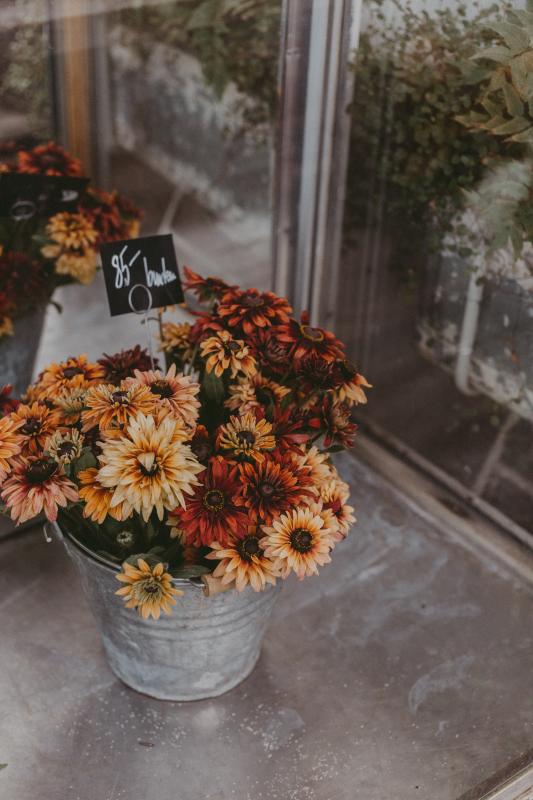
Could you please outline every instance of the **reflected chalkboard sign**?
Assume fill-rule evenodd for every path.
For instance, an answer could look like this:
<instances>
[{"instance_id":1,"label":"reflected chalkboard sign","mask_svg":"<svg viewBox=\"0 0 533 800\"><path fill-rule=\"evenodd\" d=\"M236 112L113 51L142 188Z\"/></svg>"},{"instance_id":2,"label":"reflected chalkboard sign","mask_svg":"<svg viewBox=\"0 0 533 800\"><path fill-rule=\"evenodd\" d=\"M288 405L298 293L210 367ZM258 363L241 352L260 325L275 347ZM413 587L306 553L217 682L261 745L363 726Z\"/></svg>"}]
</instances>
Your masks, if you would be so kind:
<instances>
[{"instance_id":1,"label":"reflected chalkboard sign","mask_svg":"<svg viewBox=\"0 0 533 800\"><path fill-rule=\"evenodd\" d=\"M44 215L48 216L64 211L75 211L89 183L89 178L80 178L27 173L9 173L0 173L0 217L8 217L17 222L30 219L38 215Z\"/></svg>"},{"instance_id":2,"label":"reflected chalkboard sign","mask_svg":"<svg viewBox=\"0 0 533 800\"><path fill-rule=\"evenodd\" d=\"M146 237L103 244L100 250L111 316L134 312L143 313L150 309L181 303L184 298L171 234Z\"/></svg>"}]
</instances>

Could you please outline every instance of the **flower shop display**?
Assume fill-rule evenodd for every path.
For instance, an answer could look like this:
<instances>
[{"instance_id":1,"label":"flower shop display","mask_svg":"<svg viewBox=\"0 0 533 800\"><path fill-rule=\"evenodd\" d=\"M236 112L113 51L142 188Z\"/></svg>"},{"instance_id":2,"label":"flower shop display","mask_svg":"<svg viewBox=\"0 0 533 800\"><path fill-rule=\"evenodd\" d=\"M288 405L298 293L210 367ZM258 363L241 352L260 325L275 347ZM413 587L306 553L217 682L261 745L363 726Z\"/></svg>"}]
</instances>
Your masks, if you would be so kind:
<instances>
[{"instance_id":1,"label":"flower shop display","mask_svg":"<svg viewBox=\"0 0 533 800\"><path fill-rule=\"evenodd\" d=\"M0 377L13 385L19 394L29 382L44 318L44 311L56 288L74 282L88 284L93 280L97 266L98 247L104 242L135 236L139 228L140 212L126 199L117 192L105 192L89 186L73 209L56 213L45 208L29 218L19 219L4 217L0 219ZM13 173L77 178L82 176L82 163L53 142L23 149L14 143L4 143L0 155L0 174Z\"/></svg>"},{"instance_id":2,"label":"flower shop display","mask_svg":"<svg viewBox=\"0 0 533 800\"><path fill-rule=\"evenodd\" d=\"M367 380L346 360L344 346L332 333L311 325L305 314L297 321L287 301L269 292L242 289L187 271L186 288L193 291L204 307L194 312L193 323L161 323L161 342L167 363L164 369L149 363L147 352L139 348L90 362L82 355L45 368L19 404L0 418L0 490L4 511L19 524L44 512L77 564L112 668L131 687L164 699L190 699L216 695L236 685L251 671L258 657L261 640L282 580L293 574L301 579L317 575L354 521L348 488L331 461L332 454L351 445L356 427L350 420L350 406L366 402Z\"/></svg>"}]
</instances>

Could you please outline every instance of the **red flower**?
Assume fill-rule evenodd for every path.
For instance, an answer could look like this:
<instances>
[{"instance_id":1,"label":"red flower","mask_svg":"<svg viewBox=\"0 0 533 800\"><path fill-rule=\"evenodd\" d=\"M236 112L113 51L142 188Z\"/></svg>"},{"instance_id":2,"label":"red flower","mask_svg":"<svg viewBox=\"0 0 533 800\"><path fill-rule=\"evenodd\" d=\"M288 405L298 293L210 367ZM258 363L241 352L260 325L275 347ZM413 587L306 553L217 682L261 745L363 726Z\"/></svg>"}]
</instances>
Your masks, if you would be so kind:
<instances>
[{"instance_id":1,"label":"red flower","mask_svg":"<svg viewBox=\"0 0 533 800\"><path fill-rule=\"evenodd\" d=\"M9 305L9 310L14 309L20 313L48 299L48 285L49 280L41 264L37 261L32 261L25 253L8 251L0 254L0 285L2 289L2 296L3 304Z\"/></svg>"},{"instance_id":2,"label":"red flower","mask_svg":"<svg viewBox=\"0 0 533 800\"><path fill-rule=\"evenodd\" d=\"M350 422L350 409L343 403L333 401L329 395L323 400L321 405L313 409L310 413L308 423L310 427L321 431L324 435L324 443L325 447L329 447L333 445L339 445L343 447L351 447L353 444L353 437L357 429L357 425Z\"/></svg>"},{"instance_id":3,"label":"red flower","mask_svg":"<svg viewBox=\"0 0 533 800\"><path fill-rule=\"evenodd\" d=\"M272 422L273 430L276 439L277 449L282 453L289 451L295 452L301 454L301 445L307 441L309 437L308 434L302 431L305 420L298 412L290 408L283 411L278 410L274 415Z\"/></svg>"},{"instance_id":4,"label":"red flower","mask_svg":"<svg viewBox=\"0 0 533 800\"><path fill-rule=\"evenodd\" d=\"M335 364L314 353L306 356L297 363L298 388L305 396L319 392L325 392L337 388L343 383L343 379L335 368Z\"/></svg>"},{"instance_id":5,"label":"red flower","mask_svg":"<svg viewBox=\"0 0 533 800\"><path fill-rule=\"evenodd\" d=\"M230 291L223 296L217 310L219 316L224 319L228 326L241 328L245 334L252 335L257 328L263 328L288 322L292 309L286 300L277 296L271 292L260 293L257 289L249 289L245 291Z\"/></svg>"},{"instance_id":6,"label":"red flower","mask_svg":"<svg viewBox=\"0 0 533 800\"><path fill-rule=\"evenodd\" d=\"M133 220L139 220L141 215L138 209L128 200L119 195L116 191L109 193L90 187L82 198L80 206L81 210L90 220L93 228L97 231L100 243L120 240L128 237L130 230L129 226Z\"/></svg>"},{"instance_id":7,"label":"red flower","mask_svg":"<svg viewBox=\"0 0 533 800\"><path fill-rule=\"evenodd\" d=\"M20 401L11 397L11 395L13 388L11 384L5 384L0 390L0 418L5 416L18 408Z\"/></svg>"},{"instance_id":8,"label":"red flower","mask_svg":"<svg viewBox=\"0 0 533 800\"><path fill-rule=\"evenodd\" d=\"M239 472L237 466L232 466L219 457L214 457L204 472L198 475L201 484L196 487L192 497L187 497L185 509L177 509L175 513L179 520L179 524L184 533L186 543L197 546L209 545L216 540L223 545L227 544L231 537L242 534L248 526L248 515L242 508L242 499L239 495L240 489Z\"/></svg>"},{"instance_id":9,"label":"red flower","mask_svg":"<svg viewBox=\"0 0 533 800\"><path fill-rule=\"evenodd\" d=\"M214 453L215 448L210 435L206 427L200 424L196 428L195 432L191 441L190 446L197 459L202 463L206 463Z\"/></svg>"},{"instance_id":10,"label":"red flower","mask_svg":"<svg viewBox=\"0 0 533 800\"><path fill-rule=\"evenodd\" d=\"M82 175L82 165L80 160L71 156L62 147L50 141L48 144L40 145L30 150L24 151L19 151L17 155L18 163L18 171L28 173L39 173L47 175L51 175L70 176L77 177Z\"/></svg>"},{"instance_id":11,"label":"red flower","mask_svg":"<svg viewBox=\"0 0 533 800\"><path fill-rule=\"evenodd\" d=\"M114 384L119 384L124 378L133 377L135 369L144 372L152 369L152 363L148 351L137 345L134 348L123 350L116 354L110 355L104 353L102 358L98 359L97 363L101 365L105 371L104 379ZM159 365L156 358L154 361L154 368L157 369Z\"/></svg>"},{"instance_id":12,"label":"red flower","mask_svg":"<svg viewBox=\"0 0 533 800\"><path fill-rule=\"evenodd\" d=\"M310 326L307 312L302 312L300 323L292 319L278 331L278 338L280 342L284 342L291 346L291 355L296 361L300 361L307 356L314 355L328 362L332 362L336 359L344 357L343 349L344 345L330 332L318 327Z\"/></svg>"},{"instance_id":13,"label":"red flower","mask_svg":"<svg viewBox=\"0 0 533 800\"><path fill-rule=\"evenodd\" d=\"M237 287L228 285L221 279L214 277L203 278L185 265L184 270L186 277L183 285L186 290L191 290L197 296L200 301L207 302L220 298L229 291L235 291Z\"/></svg>"},{"instance_id":14,"label":"red flower","mask_svg":"<svg viewBox=\"0 0 533 800\"><path fill-rule=\"evenodd\" d=\"M308 497L313 497L313 492L309 487L310 481L306 472L298 470L291 460L281 463L267 456L261 463L245 463L240 466L243 480L243 494L244 502L252 517L266 524L270 524L274 518L291 508L300 505Z\"/></svg>"},{"instance_id":15,"label":"red flower","mask_svg":"<svg viewBox=\"0 0 533 800\"><path fill-rule=\"evenodd\" d=\"M285 374L291 368L290 347L286 342L281 342L278 337L278 327L269 327L265 328L259 328L255 331L253 343L253 349L254 355L260 367L268 370L277 375Z\"/></svg>"}]
</instances>

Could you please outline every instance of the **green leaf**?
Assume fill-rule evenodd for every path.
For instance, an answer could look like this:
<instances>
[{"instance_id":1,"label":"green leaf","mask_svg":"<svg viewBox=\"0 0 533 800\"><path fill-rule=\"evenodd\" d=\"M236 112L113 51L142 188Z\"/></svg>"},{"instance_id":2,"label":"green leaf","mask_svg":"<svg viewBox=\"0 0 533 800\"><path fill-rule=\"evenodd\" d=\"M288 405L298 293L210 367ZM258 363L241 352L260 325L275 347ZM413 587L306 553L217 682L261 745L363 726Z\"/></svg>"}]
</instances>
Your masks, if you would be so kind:
<instances>
[{"instance_id":1,"label":"green leaf","mask_svg":"<svg viewBox=\"0 0 533 800\"><path fill-rule=\"evenodd\" d=\"M521 52L529 46L529 38L527 32L521 26L507 22L500 22L495 24L490 24L486 26L488 29L492 30L502 37L510 49L515 53Z\"/></svg>"},{"instance_id":2,"label":"green leaf","mask_svg":"<svg viewBox=\"0 0 533 800\"><path fill-rule=\"evenodd\" d=\"M520 117L508 121L501 125L491 128L492 133L496 135L510 135L519 133L531 127L530 121Z\"/></svg>"},{"instance_id":3,"label":"green leaf","mask_svg":"<svg viewBox=\"0 0 533 800\"><path fill-rule=\"evenodd\" d=\"M479 51L471 57L475 60L485 59L497 62L506 65L508 64L512 57L512 53L505 46L492 46Z\"/></svg>"},{"instance_id":4,"label":"green leaf","mask_svg":"<svg viewBox=\"0 0 533 800\"><path fill-rule=\"evenodd\" d=\"M203 380L203 387L208 399L217 404L221 405L224 401L225 393L223 380L219 378L212 372L208 373L206 370Z\"/></svg>"},{"instance_id":5,"label":"green leaf","mask_svg":"<svg viewBox=\"0 0 533 800\"><path fill-rule=\"evenodd\" d=\"M90 447L84 447L79 457L73 464L74 470L76 475L81 471L97 466L98 462L92 451Z\"/></svg>"},{"instance_id":6,"label":"green leaf","mask_svg":"<svg viewBox=\"0 0 533 800\"><path fill-rule=\"evenodd\" d=\"M521 117L524 112L524 105L520 98L520 96L511 84L507 82L502 89L504 95L508 114L514 117Z\"/></svg>"},{"instance_id":7,"label":"green leaf","mask_svg":"<svg viewBox=\"0 0 533 800\"><path fill-rule=\"evenodd\" d=\"M153 569L158 563L161 563L161 558L154 554L150 552L146 553L142 553L134 554L128 557L123 563L127 563L135 567L139 566L138 565L138 560L142 559L147 562L149 566Z\"/></svg>"},{"instance_id":8,"label":"green leaf","mask_svg":"<svg viewBox=\"0 0 533 800\"><path fill-rule=\"evenodd\" d=\"M206 566L198 564L185 564L181 566L170 569L170 573L173 577L186 579L199 577L202 575L210 573L213 569Z\"/></svg>"}]
</instances>

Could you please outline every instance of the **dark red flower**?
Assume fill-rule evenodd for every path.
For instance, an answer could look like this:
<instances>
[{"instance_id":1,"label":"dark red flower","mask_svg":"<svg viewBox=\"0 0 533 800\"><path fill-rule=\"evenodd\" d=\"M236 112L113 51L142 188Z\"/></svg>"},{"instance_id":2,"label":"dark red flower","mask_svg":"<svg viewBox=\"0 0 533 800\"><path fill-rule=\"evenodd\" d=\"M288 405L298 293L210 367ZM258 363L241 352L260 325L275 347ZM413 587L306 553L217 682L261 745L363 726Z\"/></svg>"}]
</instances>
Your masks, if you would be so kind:
<instances>
[{"instance_id":1,"label":"dark red flower","mask_svg":"<svg viewBox=\"0 0 533 800\"><path fill-rule=\"evenodd\" d=\"M273 431L276 439L277 449L282 453L289 451L301 453L301 446L309 439L309 435L302 430L306 421L304 417L295 410L288 408L283 411L278 409L275 413L272 420Z\"/></svg>"},{"instance_id":2,"label":"dark red flower","mask_svg":"<svg viewBox=\"0 0 533 800\"><path fill-rule=\"evenodd\" d=\"M204 278L195 272L190 267L185 266L184 271L186 278L183 285L185 289L193 292L201 302L209 302L213 300L219 299L226 293L237 289L237 287L229 285L219 278L213 277Z\"/></svg>"},{"instance_id":3,"label":"dark red flower","mask_svg":"<svg viewBox=\"0 0 533 800\"><path fill-rule=\"evenodd\" d=\"M196 428L195 432L191 441L190 446L197 459L202 463L206 463L214 453L215 449L210 435L206 427L200 424Z\"/></svg>"},{"instance_id":4,"label":"dark red flower","mask_svg":"<svg viewBox=\"0 0 533 800\"><path fill-rule=\"evenodd\" d=\"M31 260L25 253L10 251L0 254L0 285L2 289L3 306L7 305L9 309L20 312L32 308L48 299L49 280L40 262Z\"/></svg>"},{"instance_id":5,"label":"dark red flower","mask_svg":"<svg viewBox=\"0 0 533 800\"><path fill-rule=\"evenodd\" d=\"M313 495L307 473L298 469L291 459L280 462L269 456L260 463L245 463L240 466L243 482L242 491L245 505L253 519L270 524L274 518L291 508L300 504Z\"/></svg>"},{"instance_id":6,"label":"dark red flower","mask_svg":"<svg viewBox=\"0 0 533 800\"><path fill-rule=\"evenodd\" d=\"M5 384L0 390L0 417L5 416L18 408L20 401L12 397L11 396L13 388L11 384Z\"/></svg>"},{"instance_id":7,"label":"dark red flower","mask_svg":"<svg viewBox=\"0 0 533 800\"><path fill-rule=\"evenodd\" d=\"M134 348L123 350L116 354L110 355L104 353L102 358L98 359L98 363L105 369L105 380L117 385L124 379L128 377L133 377L136 369L142 372L158 368L159 364L156 358L152 367L152 362L147 349L143 349L137 344Z\"/></svg>"},{"instance_id":8,"label":"dark red flower","mask_svg":"<svg viewBox=\"0 0 533 800\"><path fill-rule=\"evenodd\" d=\"M321 356L314 353L306 356L297 362L298 389L305 395L331 390L340 386L344 382L337 369L335 370L334 362L327 361Z\"/></svg>"},{"instance_id":9,"label":"dark red flower","mask_svg":"<svg viewBox=\"0 0 533 800\"><path fill-rule=\"evenodd\" d=\"M278 337L278 333L279 327L275 327L259 328L255 331L252 342L246 342L252 345L254 356L261 368L269 370L276 375L281 375L287 373L291 367L290 346L285 342L281 342Z\"/></svg>"},{"instance_id":10,"label":"dark red flower","mask_svg":"<svg viewBox=\"0 0 533 800\"><path fill-rule=\"evenodd\" d=\"M298 362L309 356L314 355L328 362L332 362L339 358L344 358L344 345L330 332L318 327L314 327L309 324L309 318L307 312L302 312L300 322L292 319L278 331L278 340L290 346L291 355Z\"/></svg>"},{"instance_id":11,"label":"dark red flower","mask_svg":"<svg viewBox=\"0 0 533 800\"><path fill-rule=\"evenodd\" d=\"M80 160L71 156L62 147L50 141L48 144L39 145L29 150L25 150L19 151L17 155L18 163L18 169L20 172L77 177L82 175L82 165Z\"/></svg>"},{"instance_id":12,"label":"dark red flower","mask_svg":"<svg viewBox=\"0 0 533 800\"><path fill-rule=\"evenodd\" d=\"M222 297L217 312L229 327L241 329L246 335L252 335L257 328L263 328L288 322L292 309L286 300L270 292L260 292L256 289L250 289L243 291L230 291Z\"/></svg>"},{"instance_id":13,"label":"dark red flower","mask_svg":"<svg viewBox=\"0 0 533 800\"><path fill-rule=\"evenodd\" d=\"M198 318L189 331L189 339L192 345L198 344L205 339L211 337L218 331L223 330L223 326L219 323L213 315L196 312L191 312Z\"/></svg>"},{"instance_id":14,"label":"dark red flower","mask_svg":"<svg viewBox=\"0 0 533 800\"><path fill-rule=\"evenodd\" d=\"M194 496L186 498L186 508L175 510L187 543L195 546L208 545L216 541L223 545L227 544L231 537L242 534L247 528L249 518L247 513L242 507L243 502L240 493L241 486L238 467L230 465L220 457L214 457L210 461L206 470L198 476L201 484L195 488Z\"/></svg>"},{"instance_id":15,"label":"dark red flower","mask_svg":"<svg viewBox=\"0 0 533 800\"><path fill-rule=\"evenodd\" d=\"M334 402L330 396L326 396L320 405L310 411L308 421L308 425L312 428L324 434L324 447L329 447L333 445L339 445L343 447L351 447L353 444L353 438L357 429L357 425L350 422L350 408L343 403Z\"/></svg>"}]
</instances>

